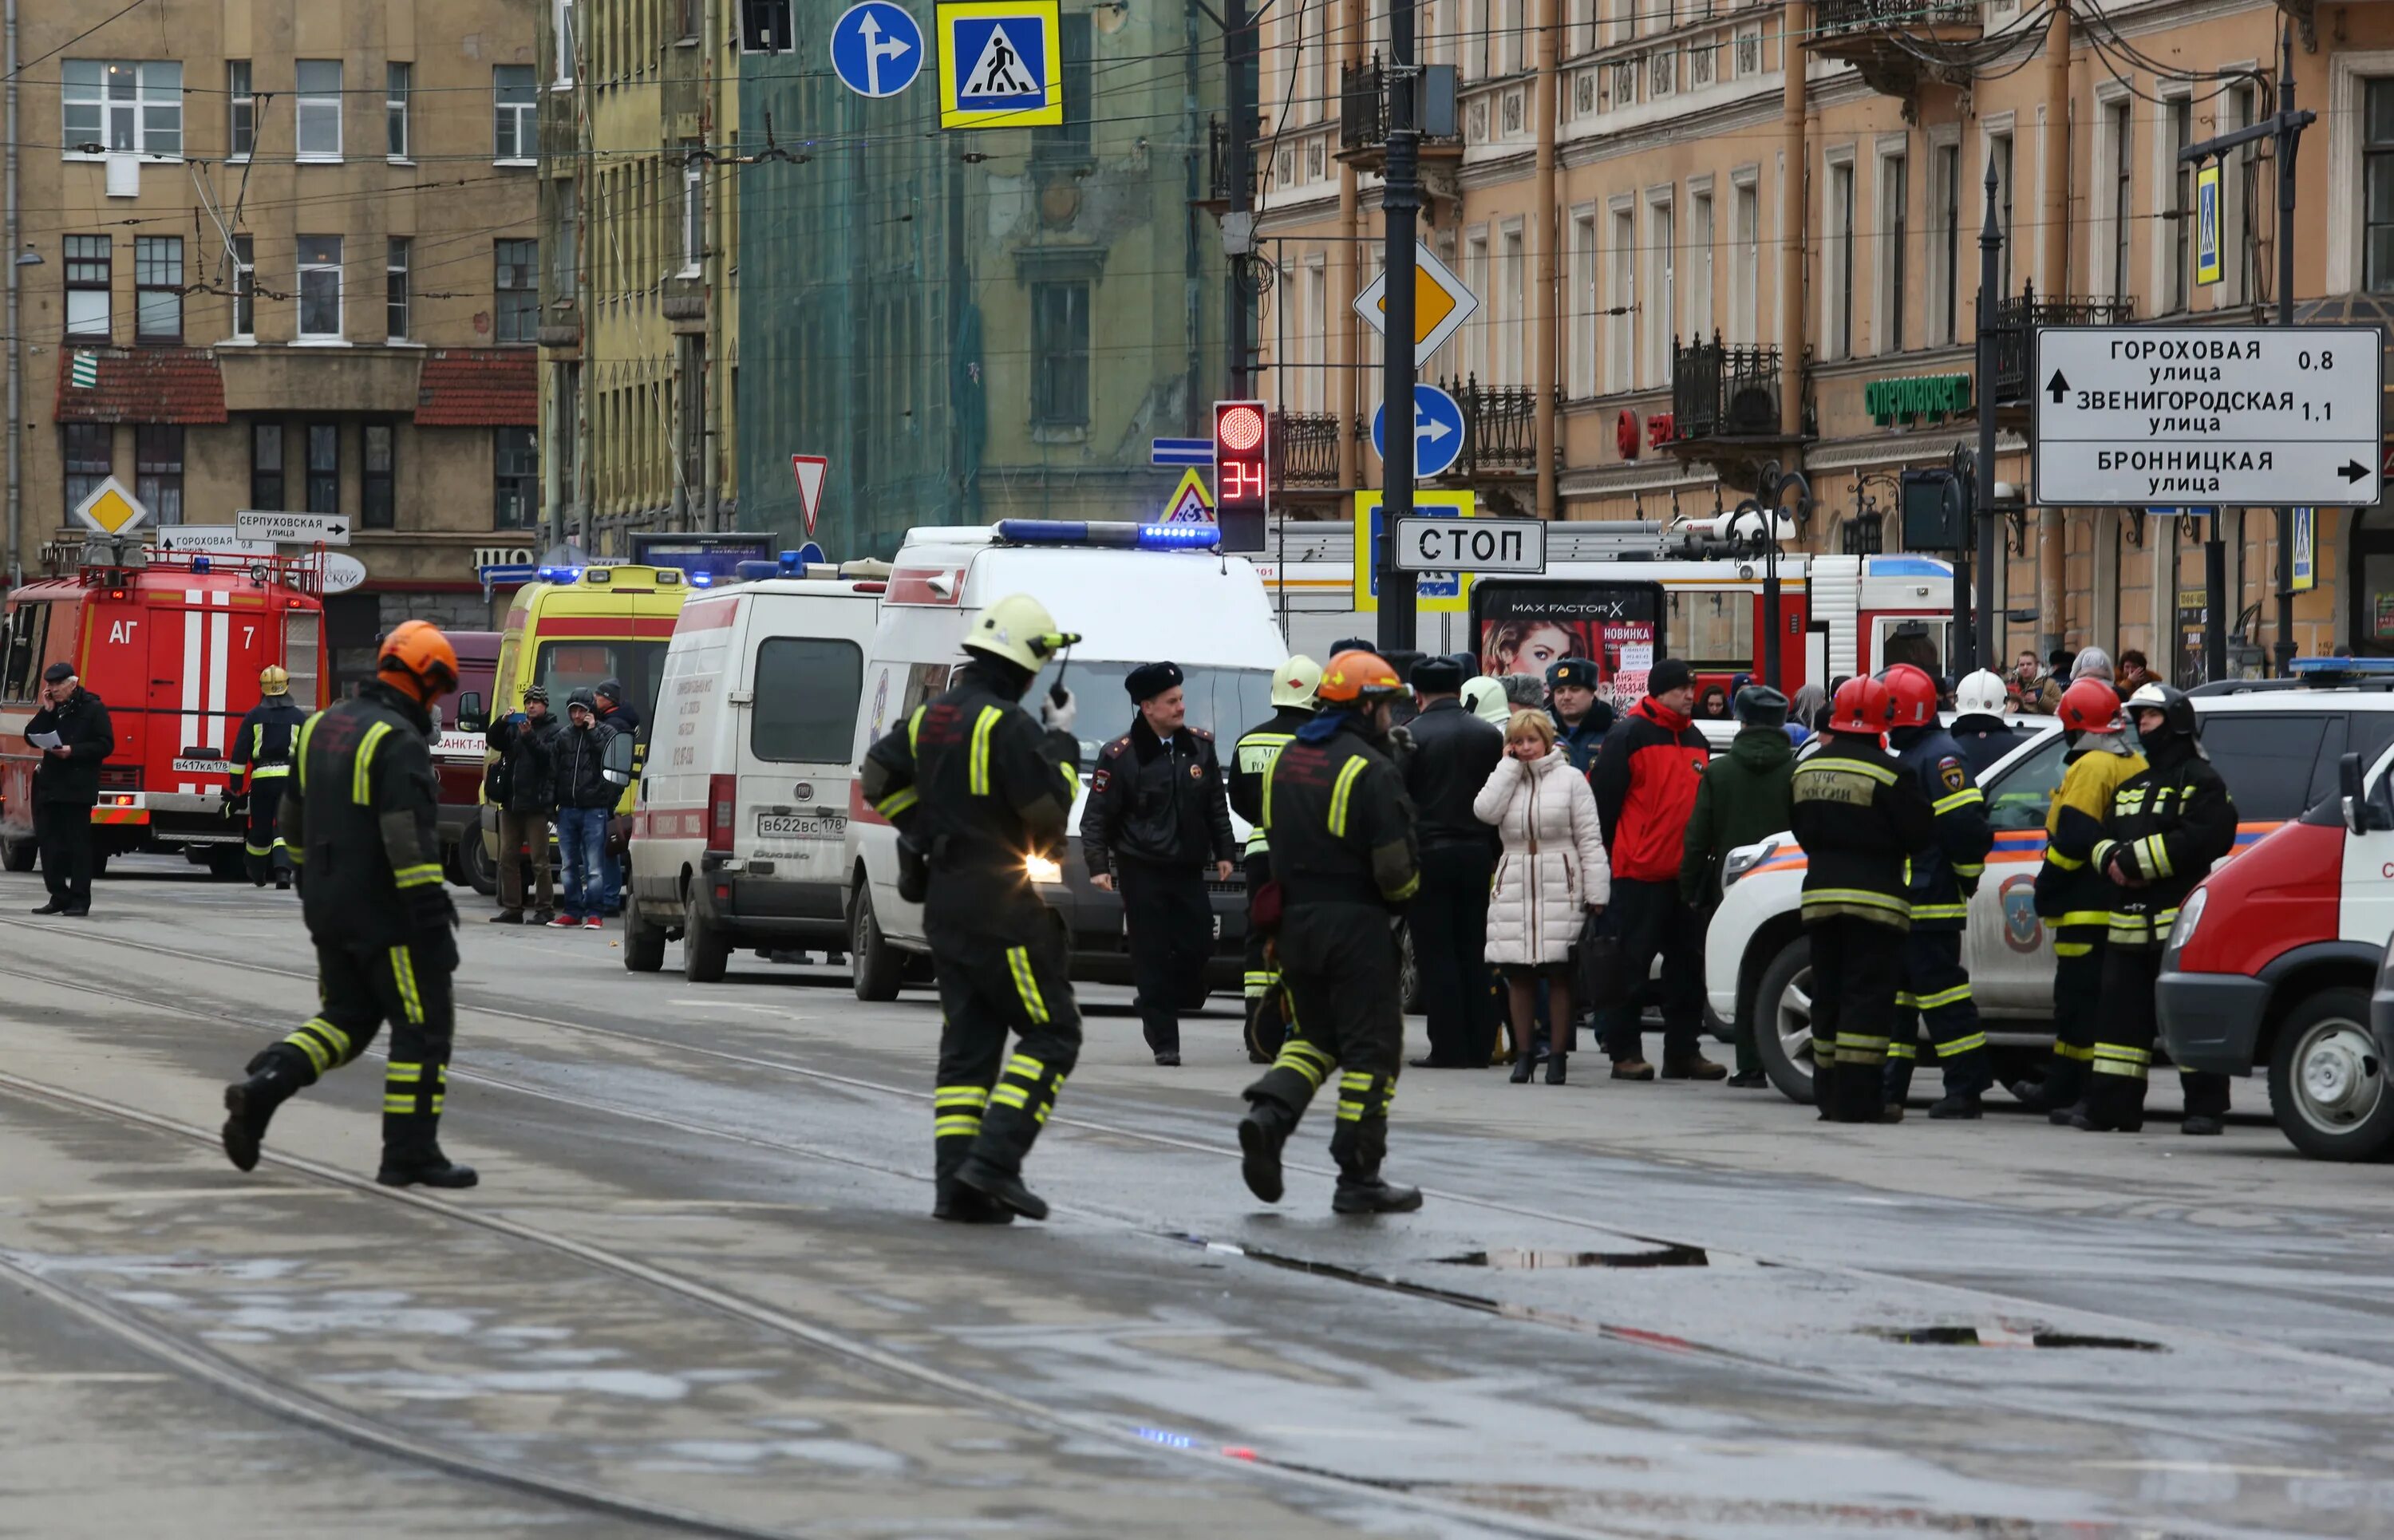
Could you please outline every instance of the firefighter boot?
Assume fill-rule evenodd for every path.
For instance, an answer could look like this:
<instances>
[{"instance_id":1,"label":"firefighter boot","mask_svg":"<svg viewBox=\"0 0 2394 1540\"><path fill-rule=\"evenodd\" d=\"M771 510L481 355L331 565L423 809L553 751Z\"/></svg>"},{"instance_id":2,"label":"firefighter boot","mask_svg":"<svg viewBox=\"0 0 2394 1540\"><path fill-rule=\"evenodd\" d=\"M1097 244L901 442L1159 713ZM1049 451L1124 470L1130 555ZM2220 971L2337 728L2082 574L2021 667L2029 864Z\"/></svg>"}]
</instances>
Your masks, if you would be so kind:
<instances>
[{"instance_id":1,"label":"firefighter boot","mask_svg":"<svg viewBox=\"0 0 2394 1540\"><path fill-rule=\"evenodd\" d=\"M1269 1096L1249 1095L1249 1110L1239 1125L1238 1134L1242 1153L1242 1174L1250 1191L1262 1202L1276 1203L1283 1196L1284 1188L1280 1156L1287 1135L1294 1130L1298 1118L1285 1105Z\"/></svg>"},{"instance_id":2,"label":"firefighter boot","mask_svg":"<svg viewBox=\"0 0 2394 1540\"><path fill-rule=\"evenodd\" d=\"M222 1147L234 1165L243 1172L253 1170L259 1160L263 1138L276 1108L313 1080L307 1061L297 1051L279 1044L255 1056L246 1066L248 1078L226 1087L223 1100L230 1115L221 1131Z\"/></svg>"},{"instance_id":3,"label":"firefighter boot","mask_svg":"<svg viewBox=\"0 0 2394 1540\"><path fill-rule=\"evenodd\" d=\"M384 1153L375 1181L385 1186L401 1187L418 1184L443 1189L467 1189L478 1185L478 1174L472 1167L453 1163L441 1152L437 1140L438 1114L386 1112L384 1115Z\"/></svg>"},{"instance_id":4,"label":"firefighter boot","mask_svg":"<svg viewBox=\"0 0 2394 1540\"><path fill-rule=\"evenodd\" d=\"M1394 1086L1383 1077L1361 1076L1361 1085L1342 1084L1342 1102L1351 1098L1362 1103L1362 1114L1350 1118L1342 1115L1332 1141L1332 1153L1340 1172L1333 1202L1334 1212L1344 1216L1417 1211L1422 1205L1420 1190L1388 1183L1379 1175L1386 1150L1386 1107Z\"/></svg>"},{"instance_id":5,"label":"firefighter boot","mask_svg":"<svg viewBox=\"0 0 2394 1540\"><path fill-rule=\"evenodd\" d=\"M956 1178L961 1187L1029 1219L1045 1220L1048 1215L1048 1204L1024 1184L1019 1172L1002 1170L977 1154L968 1158L959 1169Z\"/></svg>"},{"instance_id":6,"label":"firefighter boot","mask_svg":"<svg viewBox=\"0 0 2394 1540\"><path fill-rule=\"evenodd\" d=\"M932 1218L942 1221L968 1224L1010 1224L1015 1217L1012 1210L989 1199L978 1191L961 1185L955 1175L968 1158L975 1134L954 1132L937 1137L935 1143L935 1200ZM977 1132L978 1116L971 1119Z\"/></svg>"}]
</instances>

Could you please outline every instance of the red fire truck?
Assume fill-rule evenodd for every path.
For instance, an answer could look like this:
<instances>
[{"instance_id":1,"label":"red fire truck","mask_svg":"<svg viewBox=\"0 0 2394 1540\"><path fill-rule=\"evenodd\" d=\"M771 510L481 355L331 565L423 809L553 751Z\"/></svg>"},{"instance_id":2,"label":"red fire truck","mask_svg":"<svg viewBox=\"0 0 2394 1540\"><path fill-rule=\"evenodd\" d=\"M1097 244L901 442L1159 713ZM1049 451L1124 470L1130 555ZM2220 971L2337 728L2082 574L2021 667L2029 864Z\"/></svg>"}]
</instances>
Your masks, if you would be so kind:
<instances>
[{"instance_id":1,"label":"red fire truck","mask_svg":"<svg viewBox=\"0 0 2394 1540\"><path fill-rule=\"evenodd\" d=\"M151 553L131 545L94 545L72 574L33 582L9 592L0 628L0 858L10 871L30 870L37 853L32 836L32 777L38 759L22 736L38 705L43 673L53 662L68 661L110 710L116 746L101 770L101 802L93 811L96 863L136 851L177 852L225 877L241 874L243 829L225 816L225 798L235 779L229 757L236 726L259 699L258 674L272 664L289 671L292 702L311 712L324 706L321 555L273 557Z\"/></svg>"}]
</instances>

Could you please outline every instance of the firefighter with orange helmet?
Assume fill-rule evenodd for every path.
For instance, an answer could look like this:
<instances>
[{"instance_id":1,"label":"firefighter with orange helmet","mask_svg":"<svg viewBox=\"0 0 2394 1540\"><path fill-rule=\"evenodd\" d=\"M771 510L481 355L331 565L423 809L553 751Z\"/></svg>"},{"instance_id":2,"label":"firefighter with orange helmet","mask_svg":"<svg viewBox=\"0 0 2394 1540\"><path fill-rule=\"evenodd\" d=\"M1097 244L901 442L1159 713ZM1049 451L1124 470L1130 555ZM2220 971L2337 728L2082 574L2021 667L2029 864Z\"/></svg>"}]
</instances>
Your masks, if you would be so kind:
<instances>
[{"instance_id":1,"label":"firefighter with orange helmet","mask_svg":"<svg viewBox=\"0 0 2394 1540\"><path fill-rule=\"evenodd\" d=\"M244 867L255 886L263 887L270 877L279 891L291 886L292 864L278 824L285 782L291 770L298 734L309 715L291 702L288 672L280 665L268 665L259 674L260 701L244 717L236 731L231 761L243 771L242 794L237 807L245 813Z\"/></svg>"},{"instance_id":2,"label":"firefighter with orange helmet","mask_svg":"<svg viewBox=\"0 0 2394 1540\"><path fill-rule=\"evenodd\" d=\"M1393 666L1373 652L1349 649L1332 657L1315 691L1320 714L1298 729L1267 770L1260 809L1270 849L1272 892L1258 897L1258 921L1277 928L1276 947L1292 1030L1270 1068L1244 1092L1250 1109L1239 1127L1246 1185L1267 1204L1282 1196L1281 1149L1332 1072L1338 1073L1337 1121L1330 1147L1339 1173L1333 1208L1345 1215L1418 1209L1421 1193L1383 1179L1388 1114L1401 1060L1403 1026L1395 921L1420 885L1413 811L1398 764L1401 741L1392 739L1392 708L1406 691Z\"/></svg>"},{"instance_id":3,"label":"firefighter with orange helmet","mask_svg":"<svg viewBox=\"0 0 2394 1540\"><path fill-rule=\"evenodd\" d=\"M437 824L438 792L429 752L430 706L457 685L458 659L449 640L430 623L409 620L383 639L375 680L356 696L309 718L299 733L294 772L285 778L281 816L320 970L320 1012L249 1061L247 1078L227 1087L223 1145L237 1168L254 1169L269 1123L277 1106L326 1073L362 1055L386 1020L392 1027L383 1099L383 1158L376 1180L390 1186L472 1187L477 1173L444 1157L437 1140L453 1037L456 913L443 884Z\"/></svg>"}]
</instances>

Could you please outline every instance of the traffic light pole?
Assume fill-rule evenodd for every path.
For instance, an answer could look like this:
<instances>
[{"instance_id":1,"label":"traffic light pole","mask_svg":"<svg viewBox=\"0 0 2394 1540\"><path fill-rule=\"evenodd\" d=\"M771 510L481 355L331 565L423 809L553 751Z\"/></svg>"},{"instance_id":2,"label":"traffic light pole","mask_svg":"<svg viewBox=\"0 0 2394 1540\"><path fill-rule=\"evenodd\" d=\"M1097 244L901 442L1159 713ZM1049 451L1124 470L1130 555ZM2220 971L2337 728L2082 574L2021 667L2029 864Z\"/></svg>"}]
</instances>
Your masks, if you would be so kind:
<instances>
[{"instance_id":1,"label":"traffic light pole","mask_svg":"<svg viewBox=\"0 0 2394 1540\"><path fill-rule=\"evenodd\" d=\"M1253 260L1251 147L1257 126L1256 99L1259 84L1252 65L1256 33L1249 20L1246 0L1224 0L1223 29L1230 122L1225 160L1229 211L1248 220L1246 254L1232 254L1228 260L1226 320L1227 397L1244 400L1252 396L1249 272Z\"/></svg>"},{"instance_id":2,"label":"traffic light pole","mask_svg":"<svg viewBox=\"0 0 2394 1540\"><path fill-rule=\"evenodd\" d=\"M1422 198L1418 176L1418 133L1415 125L1414 0L1389 0L1388 122L1383 202L1386 234L1384 265L1386 454L1383 459L1383 536L1378 556L1377 643L1384 653L1418 646L1415 575L1396 570L1397 521L1414 512L1415 444L1414 414L1415 309L1415 216Z\"/></svg>"},{"instance_id":3,"label":"traffic light pole","mask_svg":"<svg viewBox=\"0 0 2394 1540\"><path fill-rule=\"evenodd\" d=\"M1957 678L1978 668L1992 667L2000 654L1995 633L1995 597L2001 517L1994 508L1996 427L1995 370L2002 233L1997 217L1998 179L1992 155L1986 166L1984 216L1979 240L1980 262L1978 304L1977 369L1978 375L1978 445L1975 470L1975 533L1978 560L1975 614L1963 627L1962 655L1956 665ZM1966 612L1972 604L1965 581L1957 583L1957 606Z\"/></svg>"}]
</instances>

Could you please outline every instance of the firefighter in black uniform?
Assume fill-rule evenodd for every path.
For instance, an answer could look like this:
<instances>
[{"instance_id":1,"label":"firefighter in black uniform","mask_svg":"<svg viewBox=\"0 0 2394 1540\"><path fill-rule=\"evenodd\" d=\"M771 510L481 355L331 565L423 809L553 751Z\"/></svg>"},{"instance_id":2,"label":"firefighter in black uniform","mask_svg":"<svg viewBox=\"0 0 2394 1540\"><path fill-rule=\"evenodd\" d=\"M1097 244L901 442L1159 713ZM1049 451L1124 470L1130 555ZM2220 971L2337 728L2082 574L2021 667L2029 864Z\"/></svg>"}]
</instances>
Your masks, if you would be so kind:
<instances>
[{"instance_id":1,"label":"firefighter in black uniform","mask_svg":"<svg viewBox=\"0 0 2394 1540\"><path fill-rule=\"evenodd\" d=\"M1406 692L1394 668L1375 653L1349 650L1332 658L1318 690L1321 715L1281 751L1267 778L1261 810L1269 834L1274 891L1264 902L1268 922L1278 905L1276 943L1293 1028L1271 1068L1244 1092L1250 1110L1238 1127L1246 1184L1265 1203L1282 1196L1281 1148L1331 1072L1338 1072L1337 1120L1330 1149L1340 1171L1333 1208L1342 1215L1405 1211L1420 1206L1420 1192L1382 1179L1388 1118L1403 1051L1399 947L1392 923L1420 886L1414 822L1390 734L1393 705Z\"/></svg>"},{"instance_id":2,"label":"firefighter in black uniform","mask_svg":"<svg viewBox=\"0 0 2394 1540\"><path fill-rule=\"evenodd\" d=\"M1816 1100L1824 1120L1875 1124L1884 1114L1884 1070L1902 972L1901 937L1911 926L1905 861L1934 838L1934 814L1928 797L1886 752L1884 736L1893 718L1893 698L1885 683L1865 676L1847 679L1835 697L1826 733L1797 763L1791 783L1791 823L1809 862L1800 905L1810 947Z\"/></svg>"},{"instance_id":3,"label":"firefighter in black uniform","mask_svg":"<svg viewBox=\"0 0 2394 1540\"><path fill-rule=\"evenodd\" d=\"M1243 982L1246 1044L1251 1062L1271 1063L1286 1036L1285 1014L1282 1007L1280 980L1267 937L1256 918L1256 899L1270 877L1269 840L1261 817L1264 783L1279 754L1315 716L1315 693L1322 675L1319 664L1301 654L1289 657L1275 673L1270 694L1274 714L1242 735L1235 745L1229 791L1230 805L1251 827L1243 853L1247 915Z\"/></svg>"},{"instance_id":4,"label":"firefighter in black uniform","mask_svg":"<svg viewBox=\"0 0 2394 1540\"><path fill-rule=\"evenodd\" d=\"M2126 707L2135 719L2148 769L2120 783L2091 860L2118 887L2111 907L2102 974L2100 1011L2085 1109L2071 1123L2084 1131L2139 1130L2157 1024L2155 988L2164 947L2186 896L2234 846L2237 817L2228 788L2200 745L2193 706L2183 691L2150 683L2132 694ZM2221 1074L2181 1071L2185 1134L2219 1135L2230 1105L2229 1080Z\"/></svg>"},{"instance_id":5,"label":"firefighter in black uniform","mask_svg":"<svg viewBox=\"0 0 2394 1540\"><path fill-rule=\"evenodd\" d=\"M254 885L262 888L270 878L279 891L290 888L292 865L278 823L286 776L290 773L298 733L309 715L290 701L288 671L278 665L268 665L259 675L261 700L244 717L237 730L233 760L243 771L242 800L247 816L243 863Z\"/></svg>"},{"instance_id":6,"label":"firefighter in black uniform","mask_svg":"<svg viewBox=\"0 0 2394 1540\"><path fill-rule=\"evenodd\" d=\"M280 826L297 841L291 852L320 971L320 1012L249 1061L248 1079L227 1087L223 1145L237 1168L254 1169L270 1118L283 1100L367 1050L385 1020L392 1026L383 1102L383 1158L376 1180L390 1186L472 1187L477 1173L444 1157L436 1140L453 1039L456 914L443 883L437 827L438 797L428 744L430 704L457 687L457 659L450 641L430 623L409 620L392 631L381 646L375 680L356 696L311 717L300 731L295 773L285 778Z\"/></svg>"},{"instance_id":7,"label":"firefighter in black uniform","mask_svg":"<svg viewBox=\"0 0 2394 1540\"><path fill-rule=\"evenodd\" d=\"M1033 883L1033 864L1060 861L1078 778L1073 702L1058 685L1041 702L1046 731L1019 704L1045 663L1079 638L1059 631L1046 607L1028 596L1013 594L987 607L963 642L970 658L953 685L872 746L861 772L861 794L900 831L900 891L924 906L924 923L937 971L943 1022L934 1099L936 1218L962 1223L1006 1223L1018 1214L1044 1219L1048 1206L1024 1185L1019 1170L1081 1049L1081 1024L1069 979L1065 928ZM1007 1057L1009 1032L1020 1039Z\"/></svg>"},{"instance_id":8,"label":"firefighter in black uniform","mask_svg":"<svg viewBox=\"0 0 2394 1540\"><path fill-rule=\"evenodd\" d=\"M1920 1025L1926 1025L1942 1069L1944 1094L1927 1112L1932 1119L1976 1119L1981 1116L1980 1098L1994 1079L1961 949L1970 902L1978 888L1994 838L1984 798L1960 745L1938 722L1937 681L1915 665L1900 663L1883 676L1894 699L1895 719L1888 744L1932 804L1936 825L1934 842L1910 861L1911 925L1904 946L1905 988L1898 994L1899 1020L1888 1051L1885 1099L1889 1119L1900 1121L1914 1070Z\"/></svg>"}]
</instances>

